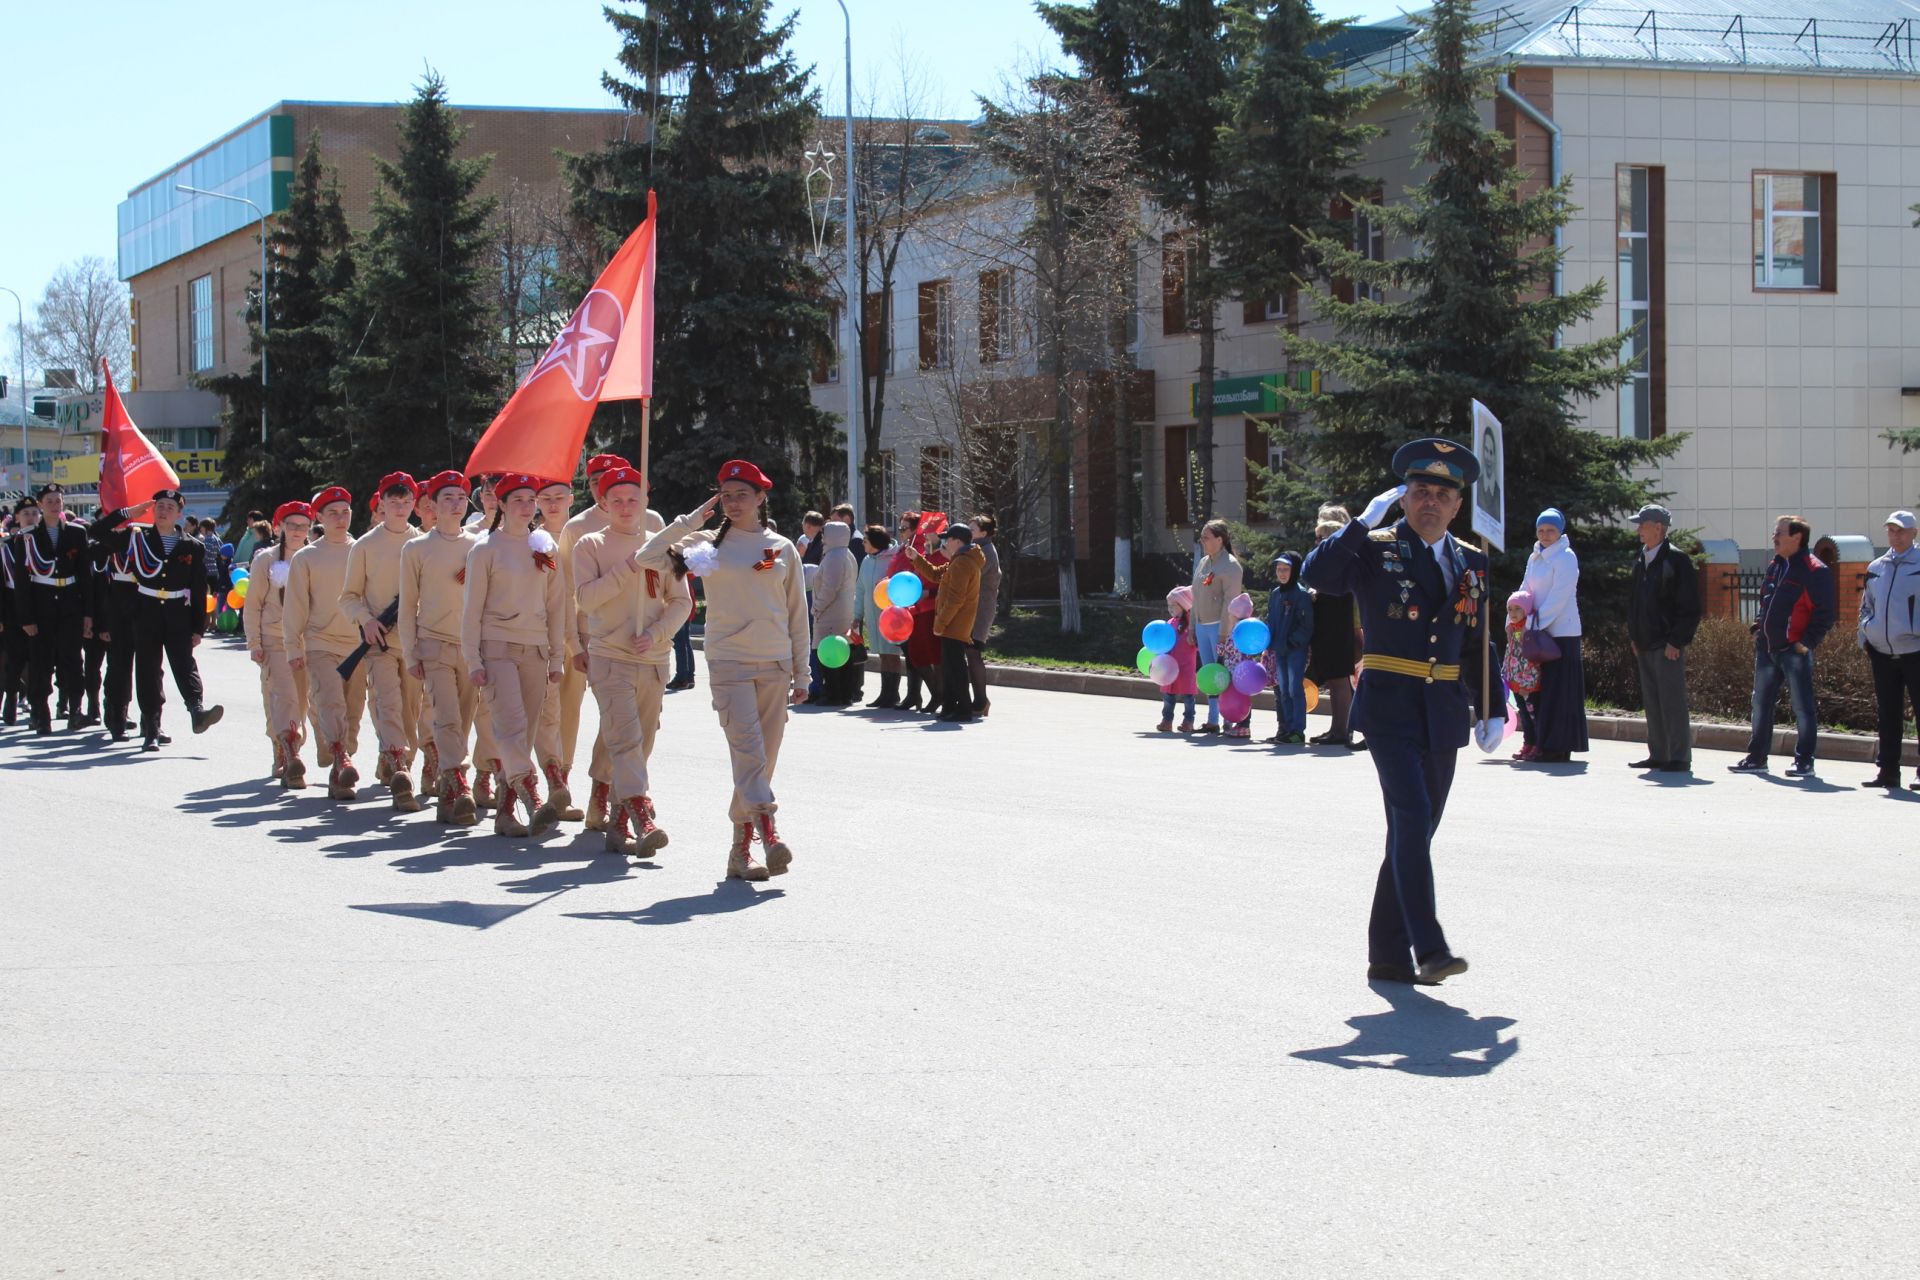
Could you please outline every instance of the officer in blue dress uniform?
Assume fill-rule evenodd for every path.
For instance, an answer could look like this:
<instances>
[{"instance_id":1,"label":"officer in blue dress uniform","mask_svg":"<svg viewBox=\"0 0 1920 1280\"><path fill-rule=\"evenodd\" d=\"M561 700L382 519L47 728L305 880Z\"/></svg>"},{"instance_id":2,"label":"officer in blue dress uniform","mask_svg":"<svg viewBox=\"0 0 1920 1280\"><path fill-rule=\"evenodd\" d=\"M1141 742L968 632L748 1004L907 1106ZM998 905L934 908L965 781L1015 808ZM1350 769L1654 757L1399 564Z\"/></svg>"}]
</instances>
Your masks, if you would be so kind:
<instances>
[{"instance_id":1,"label":"officer in blue dress uniform","mask_svg":"<svg viewBox=\"0 0 1920 1280\"><path fill-rule=\"evenodd\" d=\"M1405 483L1376 497L1358 519L1324 540L1306 557L1301 580L1318 592L1354 595L1365 632L1362 670L1350 718L1364 732L1383 793L1387 820L1387 852L1379 873L1369 927L1369 979L1433 984L1467 970L1467 961L1451 951L1436 915L1430 844L1446 807L1458 751L1475 735L1495 741L1504 719L1505 689L1499 681L1497 655L1491 666L1495 715L1479 725L1482 639L1491 597L1486 556L1446 532L1481 467L1470 449L1451 441L1429 437L1402 446L1393 457L1393 470ZM1389 525L1385 516L1402 501L1406 517Z\"/></svg>"}]
</instances>

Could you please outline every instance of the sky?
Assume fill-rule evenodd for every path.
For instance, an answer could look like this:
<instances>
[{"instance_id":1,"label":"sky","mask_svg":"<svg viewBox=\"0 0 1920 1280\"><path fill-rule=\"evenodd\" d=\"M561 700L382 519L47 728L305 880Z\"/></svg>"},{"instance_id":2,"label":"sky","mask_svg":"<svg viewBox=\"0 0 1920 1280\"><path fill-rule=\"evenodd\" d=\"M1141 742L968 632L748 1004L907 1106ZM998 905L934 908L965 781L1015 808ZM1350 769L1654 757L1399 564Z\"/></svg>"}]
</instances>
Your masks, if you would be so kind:
<instances>
[{"instance_id":1,"label":"sky","mask_svg":"<svg viewBox=\"0 0 1920 1280\"><path fill-rule=\"evenodd\" d=\"M429 65L442 73L454 104L592 107L611 105L599 79L612 65L618 44L597 0L464 0L456 6L413 0L320 0L295 6L224 1L78 0L75 6L28 2L12 6L5 25L7 77L0 90L0 284L18 291L31 313L57 266L91 254L115 261L116 207L129 190L282 99L393 102L406 100ZM1005 75L1025 65L1060 61L1059 45L1026 0L845 0L853 22L855 109L897 110L903 65L923 88L920 115L969 119L977 114L974 93L993 94ZM843 110L844 25L835 0L776 1L774 11L795 13L794 53L802 65L815 65L829 113ZM1390 0L1329 0L1327 11L1369 19L1393 16L1402 7ZM12 367L12 298L0 294L1 347Z\"/></svg>"}]
</instances>

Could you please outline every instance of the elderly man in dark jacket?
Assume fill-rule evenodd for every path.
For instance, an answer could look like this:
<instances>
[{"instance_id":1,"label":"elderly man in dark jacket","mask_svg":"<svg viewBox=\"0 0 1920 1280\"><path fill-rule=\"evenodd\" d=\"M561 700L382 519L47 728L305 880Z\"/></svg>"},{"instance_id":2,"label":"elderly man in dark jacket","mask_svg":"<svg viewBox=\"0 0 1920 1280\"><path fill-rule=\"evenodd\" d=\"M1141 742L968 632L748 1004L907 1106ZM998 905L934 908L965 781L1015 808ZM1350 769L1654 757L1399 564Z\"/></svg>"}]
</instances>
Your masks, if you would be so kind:
<instances>
[{"instance_id":1,"label":"elderly man in dark jacket","mask_svg":"<svg viewBox=\"0 0 1920 1280\"><path fill-rule=\"evenodd\" d=\"M1773 734L1775 708L1783 682L1789 691L1798 729L1793 763L1785 772L1792 777L1812 777L1817 738L1812 655L1837 619L1836 586L1833 571L1809 551L1810 525L1800 516L1780 516L1773 537L1774 553L1762 585L1759 615L1751 625L1755 643L1755 678L1752 711L1752 730L1745 758L1729 768L1736 772L1765 772Z\"/></svg>"},{"instance_id":2,"label":"elderly man in dark jacket","mask_svg":"<svg viewBox=\"0 0 1920 1280\"><path fill-rule=\"evenodd\" d=\"M1685 650L1693 640L1702 613L1697 574L1691 559L1668 540L1672 514L1662 506L1648 503L1634 517L1642 550L1633 563L1627 622L1630 642L1637 661L1647 728L1648 755L1630 767L1656 771L1686 773L1691 772L1691 730L1686 678Z\"/></svg>"}]
</instances>

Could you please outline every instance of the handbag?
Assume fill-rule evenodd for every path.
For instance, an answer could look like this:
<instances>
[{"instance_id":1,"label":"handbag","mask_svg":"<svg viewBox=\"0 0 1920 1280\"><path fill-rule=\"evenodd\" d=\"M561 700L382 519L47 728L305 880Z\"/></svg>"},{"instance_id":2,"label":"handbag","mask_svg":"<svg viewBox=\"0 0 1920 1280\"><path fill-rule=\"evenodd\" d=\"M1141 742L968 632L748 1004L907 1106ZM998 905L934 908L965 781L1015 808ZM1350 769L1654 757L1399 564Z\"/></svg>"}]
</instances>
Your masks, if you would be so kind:
<instances>
[{"instance_id":1,"label":"handbag","mask_svg":"<svg viewBox=\"0 0 1920 1280\"><path fill-rule=\"evenodd\" d=\"M1529 628L1522 634L1521 645L1522 655L1529 661L1539 665L1558 660L1562 655L1556 641L1548 632L1537 628Z\"/></svg>"}]
</instances>

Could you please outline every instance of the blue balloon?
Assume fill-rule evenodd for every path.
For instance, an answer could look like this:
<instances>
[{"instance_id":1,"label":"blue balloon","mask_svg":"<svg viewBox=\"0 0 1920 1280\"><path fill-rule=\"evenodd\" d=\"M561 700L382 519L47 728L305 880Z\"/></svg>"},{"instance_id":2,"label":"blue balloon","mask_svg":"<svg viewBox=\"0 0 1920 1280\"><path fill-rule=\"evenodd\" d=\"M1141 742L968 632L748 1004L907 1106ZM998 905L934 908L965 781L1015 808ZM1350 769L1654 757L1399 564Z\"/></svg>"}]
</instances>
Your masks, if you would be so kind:
<instances>
[{"instance_id":1,"label":"blue balloon","mask_svg":"<svg viewBox=\"0 0 1920 1280\"><path fill-rule=\"evenodd\" d=\"M1235 625L1231 633L1232 644L1241 654L1250 655L1262 653L1268 648L1272 636L1266 623L1256 618L1246 618Z\"/></svg>"},{"instance_id":2,"label":"blue balloon","mask_svg":"<svg viewBox=\"0 0 1920 1280\"><path fill-rule=\"evenodd\" d=\"M233 581L237 582L245 579L250 576L250 570L245 567L235 567L231 572L230 576Z\"/></svg>"},{"instance_id":3,"label":"blue balloon","mask_svg":"<svg viewBox=\"0 0 1920 1280\"><path fill-rule=\"evenodd\" d=\"M894 605L905 608L910 607L919 601L923 593L923 584L916 574L904 571L895 574L888 580L887 595Z\"/></svg>"},{"instance_id":4,"label":"blue balloon","mask_svg":"<svg viewBox=\"0 0 1920 1280\"><path fill-rule=\"evenodd\" d=\"M1156 655L1170 653L1177 640L1177 632L1171 623L1163 620L1157 620L1146 624L1142 632L1142 646Z\"/></svg>"}]
</instances>

